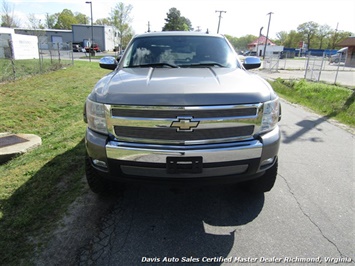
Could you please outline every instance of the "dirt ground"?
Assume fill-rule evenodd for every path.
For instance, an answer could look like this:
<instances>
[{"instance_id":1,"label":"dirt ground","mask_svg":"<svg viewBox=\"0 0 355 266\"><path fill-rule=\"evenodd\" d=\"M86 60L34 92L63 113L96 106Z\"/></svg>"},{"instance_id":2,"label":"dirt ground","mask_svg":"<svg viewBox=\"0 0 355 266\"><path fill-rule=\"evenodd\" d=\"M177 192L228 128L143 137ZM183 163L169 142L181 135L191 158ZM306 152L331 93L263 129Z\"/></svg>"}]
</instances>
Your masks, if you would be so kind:
<instances>
[{"instance_id":1,"label":"dirt ground","mask_svg":"<svg viewBox=\"0 0 355 266\"><path fill-rule=\"evenodd\" d=\"M115 203L120 197L119 195L112 195L105 197L101 197L93 193L87 187L87 192L78 198L69 206L67 213L57 224L57 228L49 234L41 237L41 239L33 240L36 242L43 242L48 244L39 248L33 258L35 265L77 265L77 257L80 251L80 247L82 247L89 243L97 232L98 232L102 217L104 217L108 214Z\"/></svg>"}]
</instances>

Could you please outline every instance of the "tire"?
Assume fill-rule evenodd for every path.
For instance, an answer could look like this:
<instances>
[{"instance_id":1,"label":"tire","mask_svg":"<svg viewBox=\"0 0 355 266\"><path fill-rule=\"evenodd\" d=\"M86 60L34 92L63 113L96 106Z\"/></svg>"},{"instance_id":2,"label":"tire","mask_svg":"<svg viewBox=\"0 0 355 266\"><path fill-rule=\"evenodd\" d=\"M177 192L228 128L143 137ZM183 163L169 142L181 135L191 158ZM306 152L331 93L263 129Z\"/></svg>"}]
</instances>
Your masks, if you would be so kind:
<instances>
[{"instance_id":1,"label":"tire","mask_svg":"<svg viewBox=\"0 0 355 266\"><path fill-rule=\"evenodd\" d=\"M251 180L243 183L242 186L244 188L251 192L256 193L262 193L270 191L273 187L275 183L277 175L278 165L278 161L277 159L272 167L265 171L264 175L256 179Z\"/></svg>"},{"instance_id":2,"label":"tire","mask_svg":"<svg viewBox=\"0 0 355 266\"><path fill-rule=\"evenodd\" d=\"M97 194L106 194L113 190L112 189L117 187L119 184L121 188L125 187L122 184L108 180L101 176L98 172L91 164L90 158L86 155L85 162L85 170L87 182L91 191Z\"/></svg>"}]
</instances>

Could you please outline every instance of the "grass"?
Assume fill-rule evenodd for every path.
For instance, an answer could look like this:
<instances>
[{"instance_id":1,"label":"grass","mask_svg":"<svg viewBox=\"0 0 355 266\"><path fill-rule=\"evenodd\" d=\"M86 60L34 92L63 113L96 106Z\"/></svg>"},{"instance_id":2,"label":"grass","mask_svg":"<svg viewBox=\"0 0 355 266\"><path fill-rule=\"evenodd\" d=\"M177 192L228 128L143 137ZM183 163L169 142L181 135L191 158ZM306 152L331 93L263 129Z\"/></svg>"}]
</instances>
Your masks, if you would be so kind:
<instances>
[{"instance_id":1,"label":"grass","mask_svg":"<svg viewBox=\"0 0 355 266\"><path fill-rule=\"evenodd\" d=\"M0 77L0 82L13 81L24 77L55 70L59 69L64 66L72 65L72 60L61 60L59 63L59 60L41 59L18 60L14 60L13 62L9 59L0 59L0 70L1 68Z\"/></svg>"},{"instance_id":2,"label":"grass","mask_svg":"<svg viewBox=\"0 0 355 266\"><path fill-rule=\"evenodd\" d=\"M273 82L270 82L276 92L282 97L289 101L303 105L326 117L334 119L351 127L355 127L355 91L353 90L342 87L320 83L308 82L304 80L296 81L287 81L280 79L278 79Z\"/></svg>"},{"instance_id":3,"label":"grass","mask_svg":"<svg viewBox=\"0 0 355 266\"><path fill-rule=\"evenodd\" d=\"M95 56L91 56L91 59L101 59L102 57L109 56L115 56L111 54L107 54L99 53L98 55L98 52ZM87 53L87 56L83 56L79 58L81 59L85 59L89 60L89 56Z\"/></svg>"},{"instance_id":4,"label":"grass","mask_svg":"<svg viewBox=\"0 0 355 266\"><path fill-rule=\"evenodd\" d=\"M75 62L75 65L64 69L0 85L0 132L25 133L36 134L42 138L42 144L39 148L18 157L5 164L0 165L0 255L2 265L10 265L29 264L29 258L37 246L43 243L34 243L30 240L45 232L51 230L54 222L60 219L69 205L85 190L83 177L84 173L84 140L85 124L82 120L82 110L84 101L98 79L108 72L99 68L98 63Z\"/></svg>"},{"instance_id":5,"label":"grass","mask_svg":"<svg viewBox=\"0 0 355 266\"><path fill-rule=\"evenodd\" d=\"M31 265L30 259L38 246L46 245L39 236L52 230L56 222L63 216L69 205L79 196L86 192L84 173L84 156L85 150L83 138L86 126L82 120L82 110L85 99L98 79L109 71L99 68L97 63L76 61L74 66L36 76L32 76L13 82L0 84L0 132L25 133L36 134L42 138L42 145L34 150L18 157L0 166L0 256L2 265ZM325 115L335 118L349 125L355 125L354 92L340 87L314 83L277 80L271 84L279 94L289 100L311 107Z\"/></svg>"}]
</instances>

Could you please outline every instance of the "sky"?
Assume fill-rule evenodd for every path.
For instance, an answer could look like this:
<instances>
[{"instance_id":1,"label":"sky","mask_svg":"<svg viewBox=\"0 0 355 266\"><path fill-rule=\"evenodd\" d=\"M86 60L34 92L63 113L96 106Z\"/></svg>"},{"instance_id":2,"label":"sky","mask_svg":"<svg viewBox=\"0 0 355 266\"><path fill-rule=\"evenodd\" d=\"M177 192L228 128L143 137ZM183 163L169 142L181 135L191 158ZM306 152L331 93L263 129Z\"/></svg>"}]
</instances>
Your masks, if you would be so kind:
<instances>
[{"instance_id":1,"label":"sky","mask_svg":"<svg viewBox=\"0 0 355 266\"><path fill-rule=\"evenodd\" d=\"M281 31L297 30L298 25L306 22L313 21L321 25L328 25L333 29L355 33L355 0L350 0L117 0L92 0L93 20L109 17L112 9L119 1L127 5L131 4L133 8L131 14L134 33L142 33L147 31L149 22L151 31L161 31L170 8L174 7L178 9L182 15L190 20L194 29L208 30L212 33L217 33L220 12L215 11L227 11L221 16L219 33L226 34L236 37L240 37L250 34L258 36L262 27L262 34L266 36L270 15L267 15L272 11L269 30L269 38L276 38L276 34ZM70 9L73 13L79 12L91 17L90 6L85 0L4 0L12 8L22 27L29 26L27 18L31 13L44 22L45 14L52 14L60 12L64 9Z\"/></svg>"}]
</instances>

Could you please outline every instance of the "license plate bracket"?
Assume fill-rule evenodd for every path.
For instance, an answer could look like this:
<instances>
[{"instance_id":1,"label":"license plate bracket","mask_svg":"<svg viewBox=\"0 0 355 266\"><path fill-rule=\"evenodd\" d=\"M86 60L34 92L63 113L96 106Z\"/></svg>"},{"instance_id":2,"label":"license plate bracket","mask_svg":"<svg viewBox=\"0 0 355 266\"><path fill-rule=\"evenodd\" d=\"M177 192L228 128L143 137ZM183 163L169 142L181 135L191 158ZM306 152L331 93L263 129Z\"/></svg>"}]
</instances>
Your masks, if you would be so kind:
<instances>
[{"instance_id":1,"label":"license plate bracket","mask_svg":"<svg viewBox=\"0 0 355 266\"><path fill-rule=\"evenodd\" d=\"M175 174L188 173L195 174L202 173L203 166L203 160L202 156L194 156L192 157L167 157L166 160L166 165L167 173L171 174Z\"/></svg>"}]
</instances>

